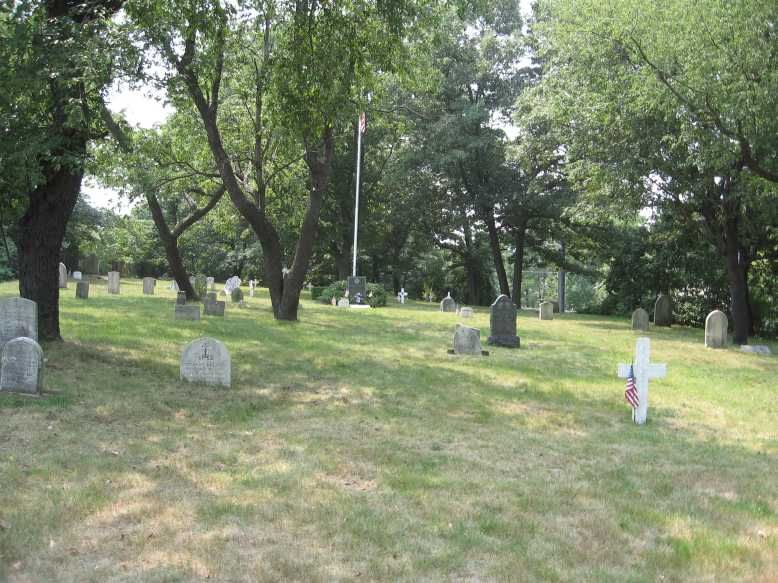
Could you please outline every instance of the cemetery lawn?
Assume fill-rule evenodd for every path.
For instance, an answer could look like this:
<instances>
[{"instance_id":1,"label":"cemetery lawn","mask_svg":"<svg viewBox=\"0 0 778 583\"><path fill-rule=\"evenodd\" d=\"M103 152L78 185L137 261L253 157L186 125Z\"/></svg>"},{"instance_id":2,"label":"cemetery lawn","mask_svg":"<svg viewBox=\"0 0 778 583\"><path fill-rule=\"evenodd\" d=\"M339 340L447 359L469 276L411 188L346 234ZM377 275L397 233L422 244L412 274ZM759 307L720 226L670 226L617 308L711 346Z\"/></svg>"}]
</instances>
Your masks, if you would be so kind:
<instances>
[{"instance_id":1,"label":"cemetery lawn","mask_svg":"<svg viewBox=\"0 0 778 583\"><path fill-rule=\"evenodd\" d=\"M0 581L444 581L777 581L778 573L778 357L704 348L702 329L651 330L652 361L668 363L668 377L651 383L648 425L635 427L623 398L624 381L616 377L616 365L631 359L635 340L627 319L572 315L541 323L531 311L519 314L520 350L487 347L488 309L480 308L468 323L480 328L488 358L447 356L457 316L420 302L368 311L344 310L305 300L298 323L273 322L265 289L242 310L228 303L226 319L173 322L173 293L160 281L156 296L142 296L140 280L122 280L121 296L109 296L102 285L92 285L88 301L75 300L73 281L61 297L63 343L45 343L47 393L40 399L0 394ZM179 355L185 343L200 336L218 337L232 353L233 376L231 390L179 382ZM0 285L0 297L17 295L16 282Z\"/></svg>"}]
</instances>

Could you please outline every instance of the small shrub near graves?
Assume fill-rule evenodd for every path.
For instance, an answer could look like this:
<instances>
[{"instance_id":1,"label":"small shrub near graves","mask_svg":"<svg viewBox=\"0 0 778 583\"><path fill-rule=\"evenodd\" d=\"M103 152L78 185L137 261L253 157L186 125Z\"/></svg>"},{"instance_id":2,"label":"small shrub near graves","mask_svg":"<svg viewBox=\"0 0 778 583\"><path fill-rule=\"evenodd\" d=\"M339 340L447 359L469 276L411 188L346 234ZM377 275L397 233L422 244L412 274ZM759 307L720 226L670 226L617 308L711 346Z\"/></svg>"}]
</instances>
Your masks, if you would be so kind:
<instances>
[{"instance_id":1,"label":"small shrub near graves","mask_svg":"<svg viewBox=\"0 0 778 583\"><path fill-rule=\"evenodd\" d=\"M383 285L375 283L368 283L367 286L368 300L372 308L373 307L382 307L386 306L387 300L387 293Z\"/></svg>"},{"instance_id":2,"label":"small shrub near graves","mask_svg":"<svg viewBox=\"0 0 778 583\"><path fill-rule=\"evenodd\" d=\"M387 293L385 289L381 284L373 283L367 283L367 291L368 297L365 298L372 307L381 307L386 306L387 300ZM343 280L335 282L324 288L318 298L323 303L327 304L331 303L333 297L338 298L344 297L347 287L347 282ZM369 296L372 292L372 297Z\"/></svg>"},{"instance_id":3,"label":"small shrub near graves","mask_svg":"<svg viewBox=\"0 0 778 583\"><path fill-rule=\"evenodd\" d=\"M311 299L314 300L320 299L321 296L325 289L327 289L326 287L322 286L312 286L311 289Z\"/></svg>"},{"instance_id":4,"label":"small shrub near graves","mask_svg":"<svg viewBox=\"0 0 778 583\"><path fill-rule=\"evenodd\" d=\"M347 282L344 280L334 282L322 290L322 292L319 297L322 303L330 304L333 298L339 298L344 296L347 286Z\"/></svg>"}]
</instances>

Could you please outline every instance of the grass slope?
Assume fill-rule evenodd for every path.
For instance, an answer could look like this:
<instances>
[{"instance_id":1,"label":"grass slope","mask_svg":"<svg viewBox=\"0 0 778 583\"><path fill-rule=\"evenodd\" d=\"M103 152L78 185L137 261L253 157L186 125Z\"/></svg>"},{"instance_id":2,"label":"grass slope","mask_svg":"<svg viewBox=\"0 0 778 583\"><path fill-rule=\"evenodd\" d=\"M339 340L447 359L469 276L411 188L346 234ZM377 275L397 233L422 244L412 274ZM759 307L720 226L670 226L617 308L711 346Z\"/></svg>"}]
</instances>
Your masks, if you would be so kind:
<instances>
[{"instance_id":1,"label":"grass slope","mask_svg":"<svg viewBox=\"0 0 778 583\"><path fill-rule=\"evenodd\" d=\"M652 383L648 425L633 426L615 365L632 357L635 336L624 319L568 315L543 323L527 312L520 314L521 350L492 348L489 358L447 356L456 317L419 302L361 313L304 301L299 323L273 322L266 293L248 299L245 311L228 304L226 318L173 322L173 293L158 285L156 297L142 296L140 280L124 280L118 297L93 284L88 301L75 300L72 282L61 301L64 342L45 345L47 397L39 399L0 395L0 580L21 581L382 581L665 581L778 579L778 359L729 350L705 350L701 329L652 330L652 361L668 363L668 378ZM229 390L178 382L178 360L183 344L204 334L223 340L232 354L233 388ZM471 322L488 337L488 310L479 308ZM0 285L0 296L16 295L15 283Z\"/></svg>"}]
</instances>

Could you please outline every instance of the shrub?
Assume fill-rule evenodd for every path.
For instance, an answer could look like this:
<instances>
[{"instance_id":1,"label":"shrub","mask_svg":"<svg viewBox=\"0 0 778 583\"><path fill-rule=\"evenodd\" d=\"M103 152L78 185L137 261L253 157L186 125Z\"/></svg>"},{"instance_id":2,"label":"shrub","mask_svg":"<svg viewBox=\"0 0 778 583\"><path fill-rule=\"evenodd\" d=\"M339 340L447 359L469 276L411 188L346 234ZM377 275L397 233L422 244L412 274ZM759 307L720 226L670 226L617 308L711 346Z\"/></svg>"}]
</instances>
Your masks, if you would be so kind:
<instances>
[{"instance_id":1,"label":"shrub","mask_svg":"<svg viewBox=\"0 0 778 583\"><path fill-rule=\"evenodd\" d=\"M387 293L383 285L375 283L367 283L367 291L368 297L366 299L372 307L381 307L386 306L387 300ZM331 303L333 297L338 298L344 297L347 287L347 282L344 280L335 282L324 288L318 298L323 303ZM372 297L369 296L372 292Z\"/></svg>"},{"instance_id":2,"label":"shrub","mask_svg":"<svg viewBox=\"0 0 778 583\"><path fill-rule=\"evenodd\" d=\"M327 287L321 286L312 286L311 289L311 299L314 300L319 299L326 288Z\"/></svg>"}]
</instances>

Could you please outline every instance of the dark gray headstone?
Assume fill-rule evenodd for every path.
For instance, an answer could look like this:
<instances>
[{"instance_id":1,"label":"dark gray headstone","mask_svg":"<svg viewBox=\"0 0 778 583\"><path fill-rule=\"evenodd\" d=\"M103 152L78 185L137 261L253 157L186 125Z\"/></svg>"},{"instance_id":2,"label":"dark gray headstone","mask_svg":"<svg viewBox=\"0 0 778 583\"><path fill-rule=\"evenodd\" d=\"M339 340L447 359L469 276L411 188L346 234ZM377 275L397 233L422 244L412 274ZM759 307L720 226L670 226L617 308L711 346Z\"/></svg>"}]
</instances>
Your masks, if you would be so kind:
<instances>
[{"instance_id":1,"label":"dark gray headstone","mask_svg":"<svg viewBox=\"0 0 778 583\"><path fill-rule=\"evenodd\" d=\"M204 303L204 315L219 316L223 317L225 312L225 301L207 300Z\"/></svg>"},{"instance_id":2,"label":"dark gray headstone","mask_svg":"<svg viewBox=\"0 0 778 583\"><path fill-rule=\"evenodd\" d=\"M88 299L89 291L89 281L78 281L76 284L76 293L75 297L81 299Z\"/></svg>"},{"instance_id":3,"label":"dark gray headstone","mask_svg":"<svg viewBox=\"0 0 778 583\"><path fill-rule=\"evenodd\" d=\"M649 330L649 315L647 311L642 308L638 308L633 311L631 319L631 326L632 330L639 331L644 331L644 332Z\"/></svg>"},{"instance_id":4,"label":"dark gray headstone","mask_svg":"<svg viewBox=\"0 0 778 583\"><path fill-rule=\"evenodd\" d=\"M357 293L361 294L363 301L367 301L367 286L366 277L362 276L350 276L347 280L347 284L348 296L351 301L354 301Z\"/></svg>"},{"instance_id":5,"label":"dark gray headstone","mask_svg":"<svg viewBox=\"0 0 778 583\"><path fill-rule=\"evenodd\" d=\"M230 387L231 381L231 361L229 353L224 344L217 340L212 338L203 337L193 341L186 345L182 352L180 367L180 378L185 381Z\"/></svg>"},{"instance_id":6,"label":"dark gray headstone","mask_svg":"<svg viewBox=\"0 0 778 583\"><path fill-rule=\"evenodd\" d=\"M186 305L177 304L175 305L174 320L200 320L200 306L197 304L184 304Z\"/></svg>"},{"instance_id":7,"label":"dark gray headstone","mask_svg":"<svg viewBox=\"0 0 778 583\"><path fill-rule=\"evenodd\" d=\"M64 264L60 262L58 268L58 278L59 288L64 289L68 288L68 279L67 268Z\"/></svg>"},{"instance_id":8,"label":"dark gray headstone","mask_svg":"<svg viewBox=\"0 0 778 583\"><path fill-rule=\"evenodd\" d=\"M186 292L182 291L178 291L180 292L177 292L176 304L179 305L185 305L187 300L186 296Z\"/></svg>"},{"instance_id":9,"label":"dark gray headstone","mask_svg":"<svg viewBox=\"0 0 778 583\"><path fill-rule=\"evenodd\" d=\"M34 301L24 298L18 297L6 298L0 301L0 349L2 349L3 345L10 340L19 337L27 337L37 341L37 305Z\"/></svg>"},{"instance_id":10,"label":"dark gray headstone","mask_svg":"<svg viewBox=\"0 0 778 583\"><path fill-rule=\"evenodd\" d=\"M31 394L37 394L41 392L43 381L43 351L35 340L27 337L21 337L8 341L3 347L0 362L0 391L17 392Z\"/></svg>"},{"instance_id":11,"label":"dark gray headstone","mask_svg":"<svg viewBox=\"0 0 778 583\"><path fill-rule=\"evenodd\" d=\"M673 310L671 298L663 294L660 294L657 299L655 304L654 319L654 326L671 326L673 318L672 310Z\"/></svg>"},{"instance_id":12,"label":"dark gray headstone","mask_svg":"<svg viewBox=\"0 0 778 583\"><path fill-rule=\"evenodd\" d=\"M241 288L237 287L231 291L231 298L232 302L237 303L242 302L244 297Z\"/></svg>"},{"instance_id":13,"label":"dark gray headstone","mask_svg":"<svg viewBox=\"0 0 778 583\"><path fill-rule=\"evenodd\" d=\"M482 349L480 339L480 330L457 324L453 339L453 350L454 354L463 354L482 355Z\"/></svg>"},{"instance_id":14,"label":"dark gray headstone","mask_svg":"<svg viewBox=\"0 0 778 583\"><path fill-rule=\"evenodd\" d=\"M518 347L521 341L517 335L517 309L509 295L501 294L490 307L490 335L487 342L490 345L509 347Z\"/></svg>"}]
</instances>

